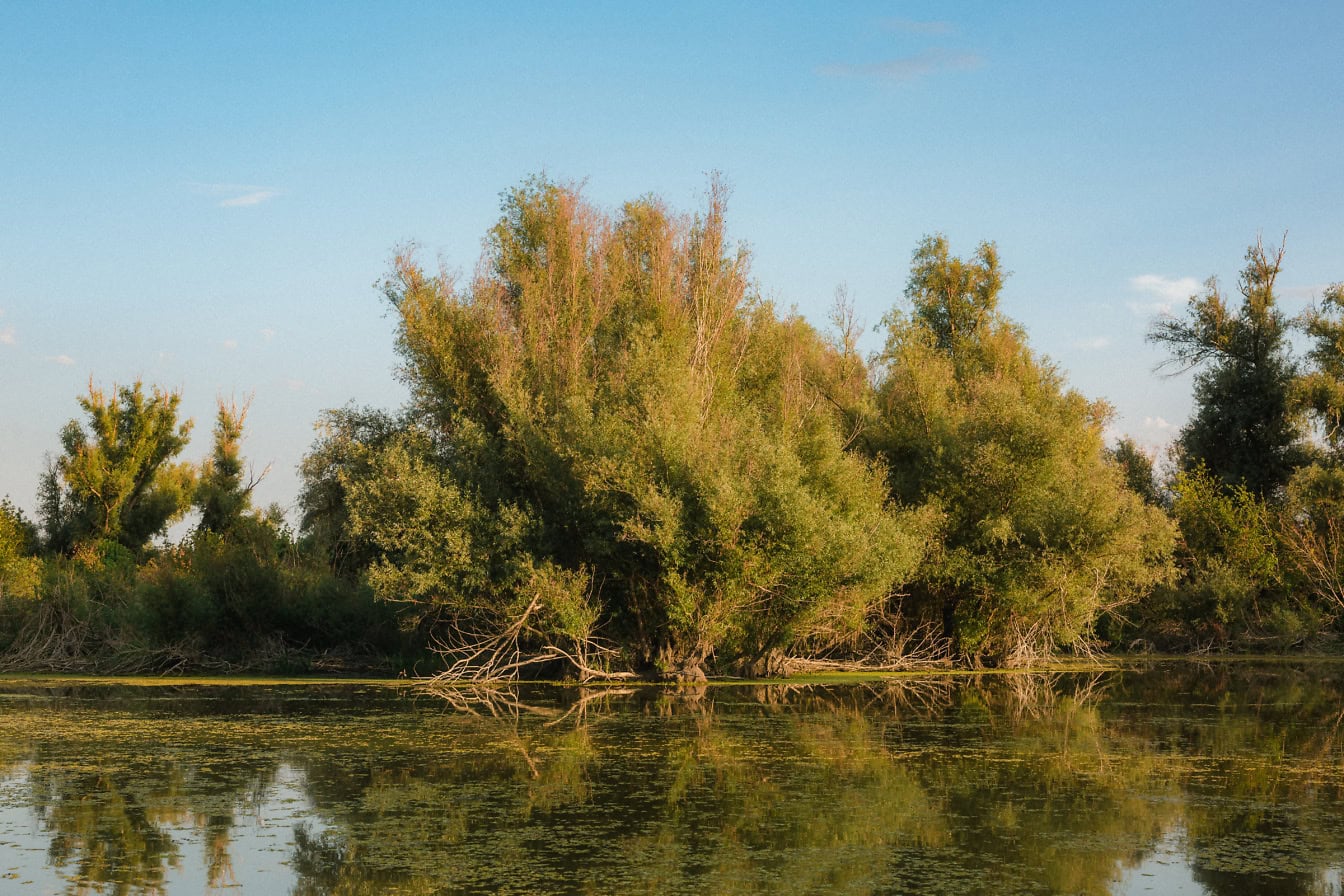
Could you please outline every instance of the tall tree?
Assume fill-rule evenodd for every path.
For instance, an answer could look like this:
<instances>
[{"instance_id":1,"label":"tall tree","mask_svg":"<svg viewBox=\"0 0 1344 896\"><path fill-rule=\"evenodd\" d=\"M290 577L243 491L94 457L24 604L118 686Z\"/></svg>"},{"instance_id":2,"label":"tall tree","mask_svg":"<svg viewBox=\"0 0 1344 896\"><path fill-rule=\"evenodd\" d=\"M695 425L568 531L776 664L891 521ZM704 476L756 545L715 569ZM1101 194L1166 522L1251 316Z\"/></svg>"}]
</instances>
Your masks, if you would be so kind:
<instances>
[{"instance_id":1,"label":"tall tree","mask_svg":"<svg viewBox=\"0 0 1344 896\"><path fill-rule=\"evenodd\" d=\"M116 542L133 551L140 551L152 536L162 533L189 508L196 475L192 465L172 463L187 443L193 421L177 421L180 393L163 391L154 386L147 396L140 381L107 392L89 383L88 394L77 399L88 421L71 420L61 432L62 453L50 463L40 489L40 515L48 548L68 552L82 543L101 540Z\"/></svg>"},{"instance_id":2,"label":"tall tree","mask_svg":"<svg viewBox=\"0 0 1344 896\"><path fill-rule=\"evenodd\" d=\"M703 214L675 215L653 198L627 203L615 217L595 208L572 189L538 179L508 193L476 278L464 287L401 257L387 285L413 401L407 430L378 449L343 445L334 495L345 494L351 535L378 548L370 577L383 595L412 599L473 629L522 625L577 643L595 628L624 646L629 666L691 676L710 666L751 667L807 640L856 631L914 566L924 542L910 521L889 509L881 473L844 447L853 427L824 396L842 396L845 360L797 315L782 315L754 293L746 253L725 238L724 192L715 186Z\"/></svg>"},{"instance_id":3,"label":"tall tree","mask_svg":"<svg viewBox=\"0 0 1344 896\"><path fill-rule=\"evenodd\" d=\"M204 531L225 535L237 525L251 509L251 493L266 473L244 480L244 465L241 455L241 443L244 425L250 404L250 397L241 404L219 398L211 454L202 467L194 498L195 505L201 512L200 528Z\"/></svg>"},{"instance_id":4,"label":"tall tree","mask_svg":"<svg viewBox=\"0 0 1344 896\"><path fill-rule=\"evenodd\" d=\"M1011 663L1087 639L1100 613L1134 599L1165 575L1172 536L1161 510L1147 505L1125 485L1125 474L1105 450L1101 434L1110 408L1066 388L1056 368L1030 351L1021 328L1002 315L997 304L1003 277L994 245L982 244L970 260L953 256L944 237L928 237L916 250L906 292L910 313L894 312L887 317L888 337L876 390L877 416L867 436L870 448L888 464L893 495L901 503L933 509L942 521L940 541L909 588L906 606L912 616L940 626L954 651L969 659Z\"/></svg>"},{"instance_id":5,"label":"tall tree","mask_svg":"<svg viewBox=\"0 0 1344 896\"><path fill-rule=\"evenodd\" d=\"M1180 468L1188 472L1202 467L1230 490L1243 486L1258 497L1276 498L1305 457L1299 423L1290 398L1296 370L1288 342L1289 322L1278 307L1274 286L1282 264L1283 248L1271 253L1259 241L1246 252L1246 264L1237 282L1242 301L1234 308L1211 277L1203 294L1191 297L1184 316L1159 318L1149 329L1148 340L1167 347L1171 357L1158 367L1177 373L1197 369L1194 386L1195 412L1175 443Z\"/></svg>"}]
</instances>

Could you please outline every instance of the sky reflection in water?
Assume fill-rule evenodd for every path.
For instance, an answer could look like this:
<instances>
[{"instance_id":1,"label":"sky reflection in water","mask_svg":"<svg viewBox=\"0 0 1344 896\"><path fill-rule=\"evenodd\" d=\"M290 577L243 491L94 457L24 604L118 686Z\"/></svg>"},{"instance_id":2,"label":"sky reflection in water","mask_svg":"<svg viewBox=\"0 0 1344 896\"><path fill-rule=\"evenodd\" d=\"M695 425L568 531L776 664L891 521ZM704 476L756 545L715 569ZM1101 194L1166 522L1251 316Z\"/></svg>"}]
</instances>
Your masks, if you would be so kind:
<instances>
[{"instance_id":1,"label":"sky reflection in water","mask_svg":"<svg viewBox=\"0 0 1344 896\"><path fill-rule=\"evenodd\" d=\"M0 892L65 894L226 891L269 894L482 893L1048 893L1339 894L1344 856L1344 663L1171 665L1122 672L905 678L864 683L590 689L533 687L514 692L453 692L446 697L390 685L10 682L0 686Z\"/></svg>"}]
</instances>

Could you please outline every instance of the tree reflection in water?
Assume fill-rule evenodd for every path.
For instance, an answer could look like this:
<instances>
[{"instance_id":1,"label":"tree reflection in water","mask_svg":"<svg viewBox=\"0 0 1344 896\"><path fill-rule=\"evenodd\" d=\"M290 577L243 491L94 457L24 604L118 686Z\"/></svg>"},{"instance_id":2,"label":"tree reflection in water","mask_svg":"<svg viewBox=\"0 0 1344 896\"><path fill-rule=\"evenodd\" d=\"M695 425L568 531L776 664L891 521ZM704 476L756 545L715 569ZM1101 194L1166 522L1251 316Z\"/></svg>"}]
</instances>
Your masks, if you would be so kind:
<instances>
[{"instance_id":1,"label":"tree reflection in water","mask_svg":"<svg viewBox=\"0 0 1344 896\"><path fill-rule=\"evenodd\" d=\"M1313 666L1171 665L1129 672L908 678L841 684L452 691L435 694L376 686L217 687L139 688L18 688L0 754L48 840L47 863L67 878L67 893L176 892L193 873L212 889L256 880L258 817L277 815L282 776L300 781L304 801L283 829L289 880L278 888L297 894L535 892L712 893L1105 893L1177 835L1194 880L1211 894L1324 894L1344 858L1344 749L1340 742L1343 667L1322 662Z\"/></svg>"}]
</instances>

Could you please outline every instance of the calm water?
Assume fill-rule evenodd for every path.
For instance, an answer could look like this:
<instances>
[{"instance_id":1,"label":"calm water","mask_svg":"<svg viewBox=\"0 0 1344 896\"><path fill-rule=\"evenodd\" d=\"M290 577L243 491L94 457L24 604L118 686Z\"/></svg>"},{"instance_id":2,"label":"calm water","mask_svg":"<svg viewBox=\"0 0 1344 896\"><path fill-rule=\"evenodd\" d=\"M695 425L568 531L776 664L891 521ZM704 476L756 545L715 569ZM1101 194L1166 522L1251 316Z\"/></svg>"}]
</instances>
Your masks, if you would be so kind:
<instances>
[{"instance_id":1,"label":"calm water","mask_svg":"<svg viewBox=\"0 0 1344 896\"><path fill-rule=\"evenodd\" d=\"M510 693L458 692L449 699L391 685L0 682L0 894L240 892L262 894L502 893L1173 894L1340 894L1344 857L1344 663L1172 665L1098 674L929 677L858 683L587 690L538 687Z\"/></svg>"}]
</instances>

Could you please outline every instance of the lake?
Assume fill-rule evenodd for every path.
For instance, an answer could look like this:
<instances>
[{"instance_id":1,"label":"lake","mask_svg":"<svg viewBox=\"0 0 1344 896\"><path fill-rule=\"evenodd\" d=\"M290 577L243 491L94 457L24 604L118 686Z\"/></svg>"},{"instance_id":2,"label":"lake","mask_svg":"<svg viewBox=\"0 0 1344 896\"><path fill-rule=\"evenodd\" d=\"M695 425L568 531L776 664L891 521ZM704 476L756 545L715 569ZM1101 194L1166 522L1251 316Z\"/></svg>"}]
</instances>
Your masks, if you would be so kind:
<instances>
[{"instance_id":1,"label":"lake","mask_svg":"<svg viewBox=\"0 0 1344 896\"><path fill-rule=\"evenodd\" d=\"M543 685L430 693L402 682L7 679L0 686L0 894L239 892L253 894L901 894L1340 894L1344 861L1344 662L1164 662L1085 673L938 675L761 684L579 688Z\"/></svg>"}]
</instances>

